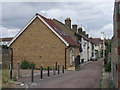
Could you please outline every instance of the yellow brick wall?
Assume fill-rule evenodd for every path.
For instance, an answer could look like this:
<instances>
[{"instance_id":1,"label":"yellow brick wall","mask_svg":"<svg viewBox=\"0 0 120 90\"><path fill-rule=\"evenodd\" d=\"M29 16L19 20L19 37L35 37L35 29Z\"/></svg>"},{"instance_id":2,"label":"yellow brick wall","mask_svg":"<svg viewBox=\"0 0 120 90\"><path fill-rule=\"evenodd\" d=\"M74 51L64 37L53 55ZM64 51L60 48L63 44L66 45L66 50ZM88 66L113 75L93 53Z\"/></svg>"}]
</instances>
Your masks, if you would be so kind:
<instances>
[{"instance_id":1,"label":"yellow brick wall","mask_svg":"<svg viewBox=\"0 0 120 90\"><path fill-rule=\"evenodd\" d=\"M17 63L21 63L21 61L26 60L32 62L34 62L36 65L36 67L40 67L41 64L44 67L51 66L52 68L56 61L57 62L59 63L57 64L63 65L65 61L65 50L66 46L52 31L42 22L37 18L29 25L29 26L15 41L10 47L13 49L13 68L17 69ZM67 64L69 61L69 51L67 51Z\"/></svg>"}]
</instances>

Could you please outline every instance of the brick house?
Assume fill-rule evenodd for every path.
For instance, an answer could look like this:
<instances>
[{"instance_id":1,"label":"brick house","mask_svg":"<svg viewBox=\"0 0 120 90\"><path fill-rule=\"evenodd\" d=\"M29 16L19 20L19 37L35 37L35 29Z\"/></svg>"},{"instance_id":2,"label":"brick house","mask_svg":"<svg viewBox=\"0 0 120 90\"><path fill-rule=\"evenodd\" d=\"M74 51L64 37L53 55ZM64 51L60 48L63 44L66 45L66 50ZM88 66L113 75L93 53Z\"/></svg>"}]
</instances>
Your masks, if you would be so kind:
<instances>
[{"instance_id":1,"label":"brick house","mask_svg":"<svg viewBox=\"0 0 120 90\"><path fill-rule=\"evenodd\" d=\"M95 55L99 58L100 58L104 55L101 55L102 50L106 47L104 46L103 45L103 40L102 40L99 38L91 38L91 41L94 43L95 47ZM103 49L103 47L104 47L104 48Z\"/></svg>"},{"instance_id":2,"label":"brick house","mask_svg":"<svg viewBox=\"0 0 120 90\"><path fill-rule=\"evenodd\" d=\"M80 59L80 63L89 61L92 56L92 54L94 51L93 45L94 45L91 41L88 36L88 34L86 34L86 32L82 30L82 27L77 28L79 27L75 24L71 25L71 19L70 18L66 18L65 21L65 23L63 23L55 19L53 19L53 22L59 26L60 26L61 29L65 31L64 32L68 34L73 40L77 41L80 45L80 53L79 51Z\"/></svg>"},{"instance_id":3,"label":"brick house","mask_svg":"<svg viewBox=\"0 0 120 90\"><path fill-rule=\"evenodd\" d=\"M112 77L113 83L115 87L116 88L120 88L120 0L115 0L114 9L114 14L113 18L114 24L113 22L114 29L113 27L114 31L114 34L113 32L114 36L112 38L111 53L111 58L112 62L111 60L112 70Z\"/></svg>"},{"instance_id":4,"label":"brick house","mask_svg":"<svg viewBox=\"0 0 120 90\"><path fill-rule=\"evenodd\" d=\"M8 46L10 47L13 53L12 54L13 58L12 60L13 64L13 68L17 68L17 63L21 63L24 59L25 60L35 63L37 68L38 68L41 66L46 67L48 66L53 67L56 62L60 65L65 65L65 68L74 67L75 65L75 60L73 60L77 57L79 53L79 49L80 45L78 43L65 33L64 33L62 29L60 29L58 25L57 25L50 19L48 19L38 14L36 14L22 30L15 36L9 44Z\"/></svg>"}]
</instances>

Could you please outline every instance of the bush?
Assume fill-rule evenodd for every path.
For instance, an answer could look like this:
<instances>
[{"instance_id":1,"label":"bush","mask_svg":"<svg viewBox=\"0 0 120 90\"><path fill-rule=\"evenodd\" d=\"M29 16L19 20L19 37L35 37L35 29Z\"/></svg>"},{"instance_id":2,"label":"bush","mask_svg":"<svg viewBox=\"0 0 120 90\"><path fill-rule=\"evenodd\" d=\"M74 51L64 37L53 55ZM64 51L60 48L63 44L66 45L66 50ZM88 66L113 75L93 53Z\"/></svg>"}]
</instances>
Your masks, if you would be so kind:
<instances>
[{"instance_id":1,"label":"bush","mask_svg":"<svg viewBox=\"0 0 120 90\"><path fill-rule=\"evenodd\" d=\"M106 72L111 72L111 62L110 62L104 66Z\"/></svg>"},{"instance_id":2,"label":"bush","mask_svg":"<svg viewBox=\"0 0 120 90\"><path fill-rule=\"evenodd\" d=\"M31 63L28 61L24 60L23 62L22 60L20 67L23 69L31 69L32 67L35 68L35 64L33 62Z\"/></svg>"},{"instance_id":3,"label":"bush","mask_svg":"<svg viewBox=\"0 0 120 90\"><path fill-rule=\"evenodd\" d=\"M23 69L28 69L30 67L30 63L27 61L25 60L21 62L21 66L19 66Z\"/></svg>"},{"instance_id":4,"label":"bush","mask_svg":"<svg viewBox=\"0 0 120 90\"><path fill-rule=\"evenodd\" d=\"M29 69L33 68L31 67L35 68L35 64L32 62L30 65Z\"/></svg>"}]
</instances>

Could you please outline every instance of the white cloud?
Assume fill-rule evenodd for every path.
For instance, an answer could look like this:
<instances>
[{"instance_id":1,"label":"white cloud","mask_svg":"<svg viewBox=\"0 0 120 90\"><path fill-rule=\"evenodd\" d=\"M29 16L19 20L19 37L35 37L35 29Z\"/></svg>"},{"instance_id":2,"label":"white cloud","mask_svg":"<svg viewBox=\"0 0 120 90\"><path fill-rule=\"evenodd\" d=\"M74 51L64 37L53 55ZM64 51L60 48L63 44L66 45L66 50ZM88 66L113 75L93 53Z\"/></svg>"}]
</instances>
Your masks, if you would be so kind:
<instances>
[{"instance_id":1,"label":"white cloud","mask_svg":"<svg viewBox=\"0 0 120 90\"><path fill-rule=\"evenodd\" d=\"M21 2L14 3L16 2L8 3L3 3L2 7L3 7L2 11L3 17L2 16L3 22L3 26L8 27L13 27L20 28L24 27L26 24L35 14L37 12L41 14L46 17L51 18L55 18L63 22L64 19L68 17L69 17L72 19L72 23L75 24L77 23L80 27L82 23L83 26L87 26L88 31L89 29L88 35L89 33L94 37L101 37L101 31L106 31L104 32L108 35L107 36L111 37L112 33L112 29L109 27L112 27L110 23L112 23L113 8L114 2L106 2L108 3L102 2L97 2L99 0L96 0L96 2L69 2L70 3L64 2L62 3L58 2L54 3L50 2L46 2L28 3L19 3ZM16 29L12 28L11 30L14 29L14 30ZM2 33L5 34L6 37L6 33ZM14 13L10 13L13 12L14 10ZM8 32L10 32L10 30L9 30ZM11 28L6 28L9 29ZM18 31L13 31L16 32ZM75 0L71 0L73 1ZM108 30L109 29L111 30ZM8 34L10 33L7 33Z\"/></svg>"},{"instance_id":2,"label":"white cloud","mask_svg":"<svg viewBox=\"0 0 120 90\"><path fill-rule=\"evenodd\" d=\"M14 37L20 30L21 29L15 28L11 28L5 27L1 25L0 24L1 32L0 30L1 36L2 37Z\"/></svg>"},{"instance_id":3,"label":"white cloud","mask_svg":"<svg viewBox=\"0 0 120 90\"><path fill-rule=\"evenodd\" d=\"M113 34L113 24L109 24L105 25L103 28L96 30L90 30L90 32L89 32L92 37L97 37L101 38L102 36L101 32L104 32L105 33L105 37L108 38L112 38Z\"/></svg>"}]
</instances>

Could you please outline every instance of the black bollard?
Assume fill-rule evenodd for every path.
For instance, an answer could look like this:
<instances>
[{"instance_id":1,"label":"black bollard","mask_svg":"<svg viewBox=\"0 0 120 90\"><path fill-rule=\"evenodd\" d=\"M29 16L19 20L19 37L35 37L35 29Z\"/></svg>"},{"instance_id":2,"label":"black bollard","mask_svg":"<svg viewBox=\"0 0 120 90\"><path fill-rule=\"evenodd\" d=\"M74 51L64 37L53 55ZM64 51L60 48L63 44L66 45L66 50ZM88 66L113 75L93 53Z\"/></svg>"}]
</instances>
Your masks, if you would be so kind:
<instances>
[{"instance_id":1,"label":"black bollard","mask_svg":"<svg viewBox=\"0 0 120 90\"><path fill-rule=\"evenodd\" d=\"M12 80L12 62L10 62L10 80Z\"/></svg>"},{"instance_id":2,"label":"black bollard","mask_svg":"<svg viewBox=\"0 0 120 90\"><path fill-rule=\"evenodd\" d=\"M50 74L50 72L49 74L50 68L48 65L48 78Z\"/></svg>"},{"instance_id":3,"label":"black bollard","mask_svg":"<svg viewBox=\"0 0 120 90\"><path fill-rule=\"evenodd\" d=\"M56 63L56 71L57 69L57 61Z\"/></svg>"},{"instance_id":4,"label":"black bollard","mask_svg":"<svg viewBox=\"0 0 120 90\"><path fill-rule=\"evenodd\" d=\"M60 74L60 65L58 65L58 74Z\"/></svg>"},{"instance_id":5,"label":"black bollard","mask_svg":"<svg viewBox=\"0 0 120 90\"><path fill-rule=\"evenodd\" d=\"M20 64L18 62L18 77L20 77Z\"/></svg>"},{"instance_id":6,"label":"black bollard","mask_svg":"<svg viewBox=\"0 0 120 90\"><path fill-rule=\"evenodd\" d=\"M64 73L64 64L62 67L62 73Z\"/></svg>"},{"instance_id":7,"label":"black bollard","mask_svg":"<svg viewBox=\"0 0 120 90\"><path fill-rule=\"evenodd\" d=\"M41 65L40 70L40 78L43 79L43 69Z\"/></svg>"},{"instance_id":8,"label":"black bollard","mask_svg":"<svg viewBox=\"0 0 120 90\"><path fill-rule=\"evenodd\" d=\"M32 66L31 73L31 82L34 82L34 68Z\"/></svg>"},{"instance_id":9,"label":"black bollard","mask_svg":"<svg viewBox=\"0 0 120 90\"><path fill-rule=\"evenodd\" d=\"M55 72L56 67L55 66L53 67L54 71L54 76L55 74L56 70Z\"/></svg>"}]
</instances>

